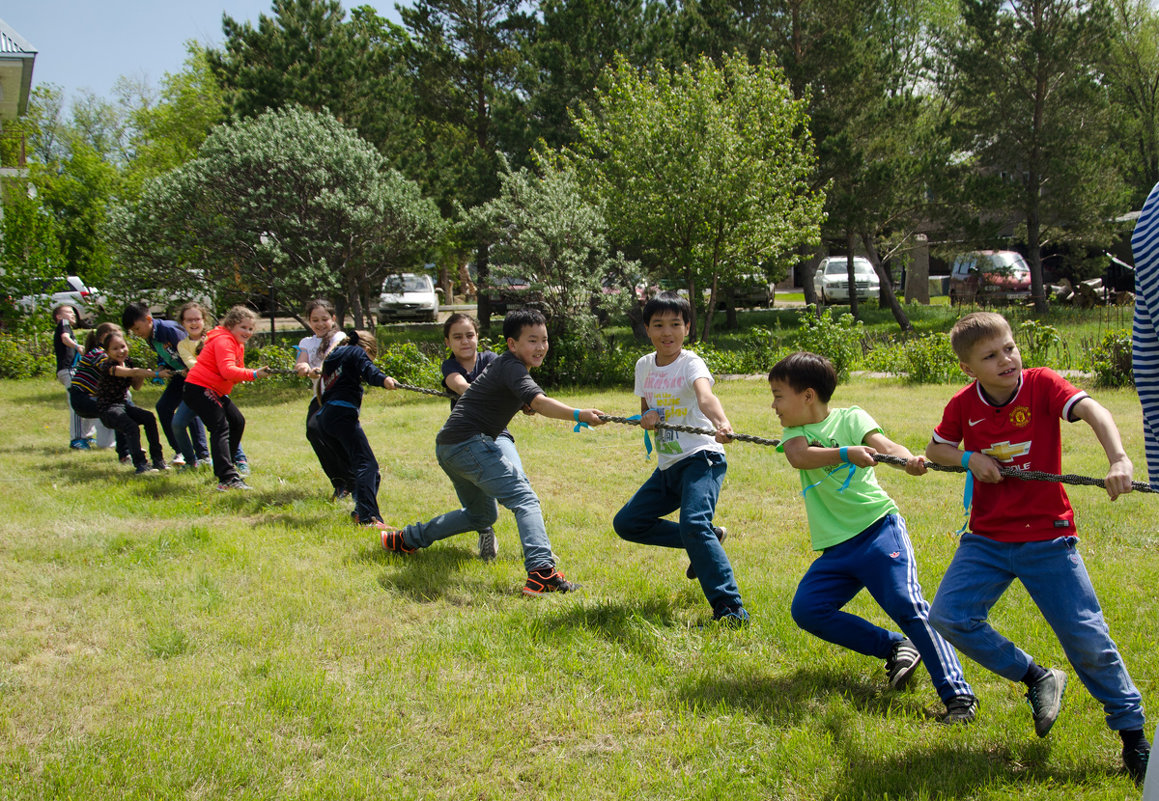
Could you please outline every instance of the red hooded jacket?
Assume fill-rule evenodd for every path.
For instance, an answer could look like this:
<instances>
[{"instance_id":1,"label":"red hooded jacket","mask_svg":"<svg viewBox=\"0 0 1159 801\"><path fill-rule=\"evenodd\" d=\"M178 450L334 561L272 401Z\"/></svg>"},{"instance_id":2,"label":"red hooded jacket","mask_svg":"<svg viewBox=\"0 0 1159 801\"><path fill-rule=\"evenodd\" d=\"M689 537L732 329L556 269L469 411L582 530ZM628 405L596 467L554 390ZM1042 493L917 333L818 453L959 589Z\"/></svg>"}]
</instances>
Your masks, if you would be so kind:
<instances>
[{"instance_id":1,"label":"red hooded jacket","mask_svg":"<svg viewBox=\"0 0 1159 801\"><path fill-rule=\"evenodd\" d=\"M255 380L255 370L244 368L244 347L232 334L229 330L218 325L206 334L206 341L196 363L187 376L186 382L211 389L221 395L228 395L236 382Z\"/></svg>"}]
</instances>

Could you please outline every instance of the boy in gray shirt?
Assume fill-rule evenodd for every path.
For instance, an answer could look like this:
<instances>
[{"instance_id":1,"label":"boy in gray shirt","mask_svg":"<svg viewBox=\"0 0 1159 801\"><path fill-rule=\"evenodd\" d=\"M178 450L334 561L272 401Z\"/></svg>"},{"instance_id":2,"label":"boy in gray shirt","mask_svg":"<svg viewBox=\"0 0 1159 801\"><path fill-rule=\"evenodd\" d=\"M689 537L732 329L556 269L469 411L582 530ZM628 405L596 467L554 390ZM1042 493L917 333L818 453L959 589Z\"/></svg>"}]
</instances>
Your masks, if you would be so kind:
<instances>
[{"instance_id":1,"label":"boy in gray shirt","mask_svg":"<svg viewBox=\"0 0 1159 801\"><path fill-rule=\"evenodd\" d=\"M548 397L527 372L541 365L549 348L545 317L534 309L519 309L508 313L502 326L508 349L461 396L436 438L436 455L440 466L451 480L462 507L425 522L383 531L381 539L384 550L406 554L458 533L485 529L496 521L499 503L514 512L528 576L523 593L535 597L547 592L568 592L578 587L557 571L538 498L531 487L512 439L501 435L515 414L525 408L552 418L600 425L602 412L596 409L577 409Z\"/></svg>"}]
</instances>

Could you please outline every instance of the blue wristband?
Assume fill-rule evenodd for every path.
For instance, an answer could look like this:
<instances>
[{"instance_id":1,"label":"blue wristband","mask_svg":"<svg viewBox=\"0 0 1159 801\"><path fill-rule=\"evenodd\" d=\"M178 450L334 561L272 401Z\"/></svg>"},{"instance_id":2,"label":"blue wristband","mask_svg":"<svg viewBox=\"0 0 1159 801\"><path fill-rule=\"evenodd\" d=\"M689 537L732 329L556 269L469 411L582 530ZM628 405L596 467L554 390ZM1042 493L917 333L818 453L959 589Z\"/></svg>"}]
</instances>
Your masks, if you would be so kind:
<instances>
[{"instance_id":1,"label":"blue wristband","mask_svg":"<svg viewBox=\"0 0 1159 801\"><path fill-rule=\"evenodd\" d=\"M839 457L842 463L849 463L848 454L848 447L844 446L839 448Z\"/></svg>"},{"instance_id":2,"label":"blue wristband","mask_svg":"<svg viewBox=\"0 0 1159 801\"><path fill-rule=\"evenodd\" d=\"M968 469L968 464L970 459L974 453L973 451L965 451L961 459L961 467Z\"/></svg>"},{"instance_id":3,"label":"blue wristband","mask_svg":"<svg viewBox=\"0 0 1159 801\"><path fill-rule=\"evenodd\" d=\"M579 421L580 409L576 407L573 411L573 419L577 422L573 430L575 433L579 433L584 428L590 428L589 424Z\"/></svg>"}]
</instances>

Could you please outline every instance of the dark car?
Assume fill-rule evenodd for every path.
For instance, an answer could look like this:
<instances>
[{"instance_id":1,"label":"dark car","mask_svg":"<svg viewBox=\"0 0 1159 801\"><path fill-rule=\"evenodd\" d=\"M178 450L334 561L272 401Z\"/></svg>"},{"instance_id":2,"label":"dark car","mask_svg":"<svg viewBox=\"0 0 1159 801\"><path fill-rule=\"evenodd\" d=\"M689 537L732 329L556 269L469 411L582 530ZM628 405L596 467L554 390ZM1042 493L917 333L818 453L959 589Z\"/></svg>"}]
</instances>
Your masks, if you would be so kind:
<instances>
[{"instance_id":1,"label":"dark car","mask_svg":"<svg viewBox=\"0 0 1159 801\"><path fill-rule=\"evenodd\" d=\"M952 303L969 303L977 301L1003 301L1029 296L1031 285L1030 269L1022 255L1014 251L983 250L961 254L954 260L950 276L950 297Z\"/></svg>"}]
</instances>

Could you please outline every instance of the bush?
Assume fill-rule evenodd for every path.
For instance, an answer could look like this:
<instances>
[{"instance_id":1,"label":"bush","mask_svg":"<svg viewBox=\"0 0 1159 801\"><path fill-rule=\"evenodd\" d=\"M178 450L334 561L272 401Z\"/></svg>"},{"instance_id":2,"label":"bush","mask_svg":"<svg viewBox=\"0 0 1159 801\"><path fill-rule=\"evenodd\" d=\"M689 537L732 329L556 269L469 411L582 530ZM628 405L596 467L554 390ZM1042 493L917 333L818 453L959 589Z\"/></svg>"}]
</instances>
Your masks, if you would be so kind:
<instances>
[{"instance_id":1,"label":"bush","mask_svg":"<svg viewBox=\"0 0 1159 801\"><path fill-rule=\"evenodd\" d=\"M798 348L825 356L832 362L840 381L847 379L850 371L861 357L863 350L864 324L847 313L834 318L833 309L827 309L818 316L815 306L809 305L802 317L802 328L797 338Z\"/></svg>"},{"instance_id":2,"label":"bush","mask_svg":"<svg viewBox=\"0 0 1159 801\"><path fill-rule=\"evenodd\" d=\"M437 389L441 386L442 374L439 365L422 353L414 343L406 342L388 346L381 351L374 363L387 375L401 382L431 389Z\"/></svg>"},{"instance_id":3,"label":"bush","mask_svg":"<svg viewBox=\"0 0 1159 801\"><path fill-rule=\"evenodd\" d=\"M1106 333L1101 341L1090 349L1091 368L1095 375L1096 387L1119 387L1132 386L1134 382L1132 367L1132 343L1130 331L1118 330Z\"/></svg>"},{"instance_id":4,"label":"bush","mask_svg":"<svg viewBox=\"0 0 1159 801\"><path fill-rule=\"evenodd\" d=\"M1069 352L1066 344L1057 328L1034 319L1026 319L1018 327L1018 332L1023 340L1023 345L1020 349L1024 357L1024 367L1037 367L1053 365L1069 365L1070 361ZM1051 359L1052 350L1057 358Z\"/></svg>"},{"instance_id":5,"label":"bush","mask_svg":"<svg viewBox=\"0 0 1159 801\"><path fill-rule=\"evenodd\" d=\"M14 379L29 378L55 374L55 356L42 346L38 346L35 341L0 333L0 379ZM47 339L51 344L51 337Z\"/></svg>"},{"instance_id":6,"label":"bush","mask_svg":"<svg viewBox=\"0 0 1159 801\"><path fill-rule=\"evenodd\" d=\"M912 383L932 384L947 383L963 378L957 357L950 346L949 334L937 333L908 340L903 346L904 360L908 381Z\"/></svg>"}]
</instances>

